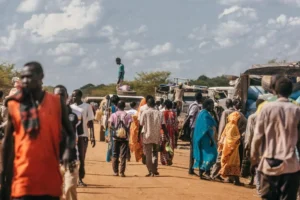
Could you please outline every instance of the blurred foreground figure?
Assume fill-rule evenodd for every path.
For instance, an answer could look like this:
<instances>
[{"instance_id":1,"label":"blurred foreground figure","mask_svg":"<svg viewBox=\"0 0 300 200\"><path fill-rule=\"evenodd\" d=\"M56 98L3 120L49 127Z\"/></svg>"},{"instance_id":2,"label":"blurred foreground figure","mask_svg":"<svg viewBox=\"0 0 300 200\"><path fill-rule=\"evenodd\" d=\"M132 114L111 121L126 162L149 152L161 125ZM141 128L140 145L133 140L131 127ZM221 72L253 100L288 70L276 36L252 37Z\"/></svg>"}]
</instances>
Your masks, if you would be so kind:
<instances>
[{"instance_id":1,"label":"blurred foreground figure","mask_svg":"<svg viewBox=\"0 0 300 200\"><path fill-rule=\"evenodd\" d=\"M288 79L283 77L277 80L275 86L275 91L278 98L275 102L270 102L263 106L262 110L258 115L253 140L251 146L251 158L253 166L258 166L257 170L260 175L260 190L262 199L271 200L296 200L297 193L299 186L299 180L300 176L299 172L300 168L296 153L296 147L300 150L299 136L300 108L289 101L288 98L292 92L293 86L292 82Z\"/></svg>"},{"instance_id":2,"label":"blurred foreground figure","mask_svg":"<svg viewBox=\"0 0 300 200\"><path fill-rule=\"evenodd\" d=\"M64 129L66 134L66 143L63 157L63 161L66 167L70 159L70 152L74 145L75 140L73 131L68 119L67 110L64 102L58 97L42 90L42 80L44 77L42 66L36 62L31 62L24 65L21 74L22 86L24 87L5 101L9 111L7 127L3 141L3 150L2 154L3 160L3 170L1 174L1 199L59 199L62 193L61 188L62 180L59 168L59 160L60 144L62 136L62 129Z\"/></svg>"}]
</instances>

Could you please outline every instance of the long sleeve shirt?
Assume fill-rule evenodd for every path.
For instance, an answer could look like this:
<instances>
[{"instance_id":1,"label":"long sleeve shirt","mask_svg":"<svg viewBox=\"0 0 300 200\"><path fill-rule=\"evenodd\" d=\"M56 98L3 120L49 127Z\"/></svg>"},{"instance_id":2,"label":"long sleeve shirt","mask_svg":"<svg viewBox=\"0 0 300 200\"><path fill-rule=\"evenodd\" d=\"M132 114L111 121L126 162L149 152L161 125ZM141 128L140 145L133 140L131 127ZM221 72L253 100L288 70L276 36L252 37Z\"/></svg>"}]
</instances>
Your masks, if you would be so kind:
<instances>
[{"instance_id":1,"label":"long sleeve shirt","mask_svg":"<svg viewBox=\"0 0 300 200\"><path fill-rule=\"evenodd\" d=\"M258 171L270 176L277 176L283 174L288 174L297 172L300 170L300 166L296 154L296 145L299 149L299 140L300 108L292 103L291 104L287 98L279 98L277 101L266 104L258 115L253 139L251 147L251 160L258 162L261 148L261 158L258 167ZM278 166L270 167L270 159L275 159L281 161Z\"/></svg>"}]
</instances>

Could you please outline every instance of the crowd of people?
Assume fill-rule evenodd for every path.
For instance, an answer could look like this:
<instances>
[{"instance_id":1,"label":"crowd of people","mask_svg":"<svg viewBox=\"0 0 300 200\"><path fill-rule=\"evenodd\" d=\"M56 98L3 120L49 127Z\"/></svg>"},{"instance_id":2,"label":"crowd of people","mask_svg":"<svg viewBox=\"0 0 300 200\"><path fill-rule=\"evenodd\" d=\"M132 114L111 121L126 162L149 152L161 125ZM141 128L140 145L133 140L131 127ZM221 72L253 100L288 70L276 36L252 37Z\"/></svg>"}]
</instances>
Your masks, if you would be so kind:
<instances>
[{"instance_id":1,"label":"crowd of people","mask_svg":"<svg viewBox=\"0 0 300 200\"><path fill-rule=\"evenodd\" d=\"M142 162L146 167L146 177L160 176L158 169L159 158L162 165L171 166L176 155L177 140L184 135L190 139L190 158L188 174L192 176L196 175L195 170L199 171L200 180L230 183L239 186L244 185L239 177L250 177L248 185L255 184L258 192L262 199L271 200L296 200L298 195L300 170L298 153L300 149L299 135L300 119L300 107L289 100L294 85L288 77L276 75L272 79L271 89L275 97L270 102L258 99L256 103L257 111L247 119L241 111L242 105L240 99L227 99L226 108L220 116L216 115L214 101L208 98L204 99L199 91L195 96L195 102L190 105L181 131L179 131L178 116L180 112L178 105L182 104L184 92L180 86L175 97L175 103L169 100L156 101L154 97L149 95L142 100L138 106L135 101L130 104L131 109L125 111L126 103L116 95L108 96L101 103L98 110L94 112L91 105L82 101L83 93L79 90L74 90L69 98L67 88L62 85L56 85L53 94L44 91L42 86L44 74L41 64L36 62L30 62L25 64L21 72L21 78L18 82L17 88L4 98L4 94L0 91L0 100L4 102L0 107L0 128L2 140L0 190L0 199L6 200L11 199L20 200L43 199L47 200L61 199L72 200L77 199L76 187L87 187L84 182L85 172L85 158L89 143L95 148L94 119L101 121L105 130L105 138L107 145L106 161L112 164L112 175L126 178L126 163L131 160L132 153L136 162ZM124 66L120 72L120 85L124 75ZM117 64L121 64L121 60L117 59Z\"/></svg>"}]
</instances>

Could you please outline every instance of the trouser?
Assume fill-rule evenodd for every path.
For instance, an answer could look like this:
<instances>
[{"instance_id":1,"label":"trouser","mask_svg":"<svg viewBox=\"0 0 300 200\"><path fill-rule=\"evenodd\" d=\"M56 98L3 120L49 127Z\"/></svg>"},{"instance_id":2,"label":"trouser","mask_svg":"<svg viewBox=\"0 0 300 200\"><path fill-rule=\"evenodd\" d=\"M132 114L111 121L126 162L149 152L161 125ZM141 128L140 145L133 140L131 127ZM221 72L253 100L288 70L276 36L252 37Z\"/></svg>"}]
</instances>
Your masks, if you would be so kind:
<instances>
[{"instance_id":1,"label":"trouser","mask_svg":"<svg viewBox=\"0 0 300 200\"><path fill-rule=\"evenodd\" d=\"M88 144L88 137L78 137L78 144L79 158L80 162L79 173L79 179L82 180L85 176L85 160Z\"/></svg>"},{"instance_id":2,"label":"trouser","mask_svg":"<svg viewBox=\"0 0 300 200\"><path fill-rule=\"evenodd\" d=\"M300 172L289 174L285 174L277 176L272 176L264 175L263 173L259 172L257 173L260 173L261 196L263 200L296 200L297 198L297 194L299 186Z\"/></svg>"},{"instance_id":3,"label":"trouser","mask_svg":"<svg viewBox=\"0 0 300 200\"><path fill-rule=\"evenodd\" d=\"M144 144L144 150L146 158L146 165L149 172L149 173L153 173L153 174L157 173L158 163L158 144L154 144L152 143L150 144Z\"/></svg>"},{"instance_id":4,"label":"trouser","mask_svg":"<svg viewBox=\"0 0 300 200\"><path fill-rule=\"evenodd\" d=\"M193 168L194 164L193 145L193 141L194 127L191 131L190 138L190 154L189 169L189 173L192 173L194 171Z\"/></svg>"},{"instance_id":5,"label":"trouser","mask_svg":"<svg viewBox=\"0 0 300 200\"><path fill-rule=\"evenodd\" d=\"M240 169L242 166L242 164L244 156L244 150L243 141L245 140L242 139L239 146L239 150L240 164Z\"/></svg>"},{"instance_id":6,"label":"trouser","mask_svg":"<svg viewBox=\"0 0 300 200\"><path fill-rule=\"evenodd\" d=\"M61 199L59 197L55 197L44 195L42 196L25 196L16 198L12 198L12 200L57 200Z\"/></svg>"},{"instance_id":7,"label":"trouser","mask_svg":"<svg viewBox=\"0 0 300 200\"><path fill-rule=\"evenodd\" d=\"M127 151L126 157L129 162L131 159L131 155L130 148L128 146Z\"/></svg>"},{"instance_id":8,"label":"trouser","mask_svg":"<svg viewBox=\"0 0 300 200\"><path fill-rule=\"evenodd\" d=\"M219 152L218 155L216 162L213 166L211 173L211 178L213 178L213 179L217 177L219 174L220 169L221 171L221 162L222 152Z\"/></svg>"},{"instance_id":9,"label":"trouser","mask_svg":"<svg viewBox=\"0 0 300 200\"><path fill-rule=\"evenodd\" d=\"M1 147L0 150L0 171L2 171L2 149ZM0 146L2 147L2 140L0 140Z\"/></svg>"},{"instance_id":10,"label":"trouser","mask_svg":"<svg viewBox=\"0 0 300 200\"><path fill-rule=\"evenodd\" d=\"M261 193L260 189L261 190L260 182L261 178L260 179L260 174L257 170L257 167L255 170L255 179L256 187L258 195L262 194Z\"/></svg>"},{"instance_id":11,"label":"trouser","mask_svg":"<svg viewBox=\"0 0 300 200\"><path fill-rule=\"evenodd\" d=\"M128 147L128 141L120 141L114 140L113 143L113 152L112 165L114 173L119 173L119 157L121 161L120 169L120 173L124 173L125 172L126 164L126 159Z\"/></svg>"},{"instance_id":12,"label":"trouser","mask_svg":"<svg viewBox=\"0 0 300 200\"><path fill-rule=\"evenodd\" d=\"M65 170L65 167L63 166L60 168L63 179L63 196L59 199L62 200L77 200L77 189L78 173L78 167L79 163L76 163L72 172L71 173L69 169Z\"/></svg>"}]
</instances>

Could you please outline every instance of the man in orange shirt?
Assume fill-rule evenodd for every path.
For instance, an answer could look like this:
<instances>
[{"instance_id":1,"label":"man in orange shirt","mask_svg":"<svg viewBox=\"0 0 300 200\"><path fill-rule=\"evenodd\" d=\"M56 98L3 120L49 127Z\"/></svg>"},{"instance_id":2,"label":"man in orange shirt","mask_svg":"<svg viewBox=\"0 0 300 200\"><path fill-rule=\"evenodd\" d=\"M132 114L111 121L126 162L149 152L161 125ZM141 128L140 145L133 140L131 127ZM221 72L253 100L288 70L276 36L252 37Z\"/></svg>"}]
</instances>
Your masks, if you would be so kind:
<instances>
[{"instance_id":1,"label":"man in orange shirt","mask_svg":"<svg viewBox=\"0 0 300 200\"><path fill-rule=\"evenodd\" d=\"M6 103L9 112L7 128L5 134L3 142L3 170L1 174L1 199L5 199L32 200L36 199L43 200L58 200L62 193L61 189L62 181L59 166L59 161L60 144L62 137L62 129L65 130L66 143L63 157L63 161L66 168L71 159L71 150L75 144L75 135L68 118L66 105L60 97L53 95L42 90L42 80L44 77L42 66L36 62L31 62L24 65L21 73L22 89L12 96L7 99ZM12 174L13 169L13 176L8 175Z\"/></svg>"}]
</instances>

